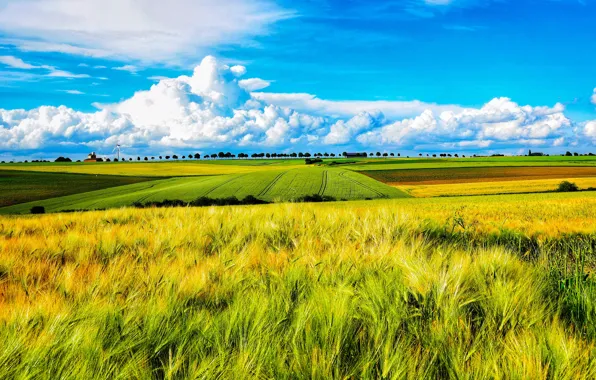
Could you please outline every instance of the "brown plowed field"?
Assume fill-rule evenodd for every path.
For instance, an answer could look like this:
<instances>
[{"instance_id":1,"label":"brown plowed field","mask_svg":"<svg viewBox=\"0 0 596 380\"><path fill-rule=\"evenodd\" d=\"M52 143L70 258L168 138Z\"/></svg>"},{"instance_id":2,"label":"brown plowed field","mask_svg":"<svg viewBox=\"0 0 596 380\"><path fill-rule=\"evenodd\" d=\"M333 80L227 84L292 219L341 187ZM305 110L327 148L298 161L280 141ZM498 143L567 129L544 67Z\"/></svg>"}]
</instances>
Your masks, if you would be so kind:
<instances>
[{"instance_id":1,"label":"brown plowed field","mask_svg":"<svg viewBox=\"0 0 596 380\"><path fill-rule=\"evenodd\" d=\"M392 170L368 171L362 171L361 173L379 181L389 184L411 185L422 184L439 184L462 183L485 182L513 181L539 179L557 179L591 177L596 177L596 167L483 167L481 168L459 168Z\"/></svg>"}]
</instances>

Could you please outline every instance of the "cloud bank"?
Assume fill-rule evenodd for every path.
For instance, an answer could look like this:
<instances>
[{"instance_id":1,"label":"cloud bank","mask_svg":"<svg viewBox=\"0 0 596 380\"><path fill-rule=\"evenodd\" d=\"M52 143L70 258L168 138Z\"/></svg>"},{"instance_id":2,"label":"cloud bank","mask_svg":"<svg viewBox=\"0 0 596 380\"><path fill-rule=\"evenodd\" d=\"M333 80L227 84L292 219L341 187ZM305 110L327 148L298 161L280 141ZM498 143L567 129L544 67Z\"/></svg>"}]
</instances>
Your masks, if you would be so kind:
<instances>
[{"instance_id":1,"label":"cloud bank","mask_svg":"<svg viewBox=\"0 0 596 380\"><path fill-rule=\"evenodd\" d=\"M208 55L191 75L162 79L148 90L137 92L130 98L115 104L97 104L98 112L83 113L64 106L59 107L45 106L30 110L0 110L0 152L41 151L45 152L106 150L118 144L139 151L224 149L231 150L259 150L267 148L301 150L336 147L388 149L422 149L436 151L447 149L472 150L532 147L553 147L576 143L581 135L596 141L596 121L577 125L564 115L564 105L556 104L551 107L522 106L507 98L495 98L479 109L448 105L439 105L420 102L336 101L323 100L307 94L279 94L250 91L262 88L270 83L258 78L245 78L246 68L239 66L230 67Z\"/></svg>"},{"instance_id":2,"label":"cloud bank","mask_svg":"<svg viewBox=\"0 0 596 380\"><path fill-rule=\"evenodd\" d=\"M167 7L162 0L2 0L0 4L0 33L4 35L2 43L15 45L23 51L56 52L100 58L119 57L151 62L166 62L177 61L187 53L222 44L239 43L258 35L264 34L271 23L292 16L292 12L282 9L271 0L200 0L167 0Z\"/></svg>"}]
</instances>

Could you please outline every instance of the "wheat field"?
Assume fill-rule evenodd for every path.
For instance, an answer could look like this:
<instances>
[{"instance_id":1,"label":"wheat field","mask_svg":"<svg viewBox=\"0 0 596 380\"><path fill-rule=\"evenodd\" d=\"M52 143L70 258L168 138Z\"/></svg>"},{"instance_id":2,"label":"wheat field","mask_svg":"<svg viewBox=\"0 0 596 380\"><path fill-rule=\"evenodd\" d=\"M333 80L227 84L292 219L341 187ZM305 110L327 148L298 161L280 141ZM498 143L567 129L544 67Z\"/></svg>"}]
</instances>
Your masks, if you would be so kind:
<instances>
[{"instance_id":1,"label":"wheat field","mask_svg":"<svg viewBox=\"0 0 596 380\"><path fill-rule=\"evenodd\" d=\"M594 254L596 243L596 199L585 194L535 196L532 202L518 196L360 202L200 208L128 209L53 215L0 217L0 378L139 378L395 378L596 378L596 296Z\"/></svg>"}]
</instances>

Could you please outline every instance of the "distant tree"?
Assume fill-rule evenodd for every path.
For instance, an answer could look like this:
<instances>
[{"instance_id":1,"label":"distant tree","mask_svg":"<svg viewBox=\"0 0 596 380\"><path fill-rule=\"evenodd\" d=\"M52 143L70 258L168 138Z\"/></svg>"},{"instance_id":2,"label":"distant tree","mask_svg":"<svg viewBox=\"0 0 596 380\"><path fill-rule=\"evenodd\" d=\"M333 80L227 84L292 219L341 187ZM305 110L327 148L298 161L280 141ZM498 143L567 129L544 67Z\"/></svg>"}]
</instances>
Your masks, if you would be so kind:
<instances>
[{"instance_id":1,"label":"distant tree","mask_svg":"<svg viewBox=\"0 0 596 380\"><path fill-rule=\"evenodd\" d=\"M111 162L110 158L106 158L105 162L106 161L107 162Z\"/></svg>"},{"instance_id":2,"label":"distant tree","mask_svg":"<svg viewBox=\"0 0 596 380\"><path fill-rule=\"evenodd\" d=\"M266 158L271 158L271 154L270 153L266 153Z\"/></svg>"},{"instance_id":3,"label":"distant tree","mask_svg":"<svg viewBox=\"0 0 596 380\"><path fill-rule=\"evenodd\" d=\"M118 162L119 161L118 158L114 158L113 162Z\"/></svg>"},{"instance_id":4,"label":"distant tree","mask_svg":"<svg viewBox=\"0 0 596 380\"><path fill-rule=\"evenodd\" d=\"M133 157L129 158L129 162L130 161L134 160L131 158Z\"/></svg>"},{"instance_id":5,"label":"distant tree","mask_svg":"<svg viewBox=\"0 0 596 380\"><path fill-rule=\"evenodd\" d=\"M137 161L140 161L141 159L141 158L139 155L137 158Z\"/></svg>"},{"instance_id":6,"label":"distant tree","mask_svg":"<svg viewBox=\"0 0 596 380\"><path fill-rule=\"evenodd\" d=\"M390 153L390 156L393 157L396 155L394 153Z\"/></svg>"},{"instance_id":7,"label":"distant tree","mask_svg":"<svg viewBox=\"0 0 596 380\"><path fill-rule=\"evenodd\" d=\"M383 157L388 157L388 153L383 153Z\"/></svg>"},{"instance_id":8,"label":"distant tree","mask_svg":"<svg viewBox=\"0 0 596 380\"><path fill-rule=\"evenodd\" d=\"M155 160L155 156L154 158L152 155L151 160Z\"/></svg>"},{"instance_id":9,"label":"distant tree","mask_svg":"<svg viewBox=\"0 0 596 380\"><path fill-rule=\"evenodd\" d=\"M579 190L578 186L574 183L568 181L564 181L560 183L557 190L559 192L575 192Z\"/></svg>"},{"instance_id":10,"label":"distant tree","mask_svg":"<svg viewBox=\"0 0 596 380\"><path fill-rule=\"evenodd\" d=\"M293 151L290 155L292 158L296 158L297 156L298 155L294 152Z\"/></svg>"},{"instance_id":11,"label":"distant tree","mask_svg":"<svg viewBox=\"0 0 596 380\"><path fill-rule=\"evenodd\" d=\"M218 158L223 158L225 157L225 153L224 152L220 152L217 154Z\"/></svg>"},{"instance_id":12,"label":"distant tree","mask_svg":"<svg viewBox=\"0 0 596 380\"><path fill-rule=\"evenodd\" d=\"M217 154L212 154L209 156L213 159L217 158L218 157Z\"/></svg>"},{"instance_id":13,"label":"distant tree","mask_svg":"<svg viewBox=\"0 0 596 380\"><path fill-rule=\"evenodd\" d=\"M148 157L144 157L144 161L148 161Z\"/></svg>"},{"instance_id":14,"label":"distant tree","mask_svg":"<svg viewBox=\"0 0 596 380\"><path fill-rule=\"evenodd\" d=\"M304 154L304 157L308 158L311 157L311 154L307 152L307 153Z\"/></svg>"},{"instance_id":15,"label":"distant tree","mask_svg":"<svg viewBox=\"0 0 596 380\"><path fill-rule=\"evenodd\" d=\"M73 161L69 158L67 157L63 157L62 156L58 157L55 161L56 162L71 162Z\"/></svg>"},{"instance_id":16,"label":"distant tree","mask_svg":"<svg viewBox=\"0 0 596 380\"><path fill-rule=\"evenodd\" d=\"M399 153L396 155L399 157L402 155Z\"/></svg>"},{"instance_id":17,"label":"distant tree","mask_svg":"<svg viewBox=\"0 0 596 380\"><path fill-rule=\"evenodd\" d=\"M569 151L568 150L565 154L565 156L573 156L573 154Z\"/></svg>"},{"instance_id":18,"label":"distant tree","mask_svg":"<svg viewBox=\"0 0 596 380\"><path fill-rule=\"evenodd\" d=\"M575 151L573 155L575 156L577 156L580 155L576 152Z\"/></svg>"},{"instance_id":19,"label":"distant tree","mask_svg":"<svg viewBox=\"0 0 596 380\"><path fill-rule=\"evenodd\" d=\"M422 157L422 153L420 153L419 156Z\"/></svg>"},{"instance_id":20,"label":"distant tree","mask_svg":"<svg viewBox=\"0 0 596 380\"><path fill-rule=\"evenodd\" d=\"M195 159L200 159L201 157L201 155L199 153L195 153L194 156Z\"/></svg>"},{"instance_id":21,"label":"distant tree","mask_svg":"<svg viewBox=\"0 0 596 380\"><path fill-rule=\"evenodd\" d=\"M347 157L348 153L346 152L342 152L341 156L342 155L345 159Z\"/></svg>"},{"instance_id":22,"label":"distant tree","mask_svg":"<svg viewBox=\"0 0 596 380\"><path fill-rule=\"evenodd\" d=\"M228 159L232 157L232 156L231 152L226 152L224 156L225 158L229 158Z\"/></svg>"},{"instance_id":23,"label":"distant tree","mask_svg":"<svg viewBox=\"0 0 596 380\"><path fill-rule=\"evenodd\" d=\"M331 157L336 157L335 153L331 153L331 155L330 153Z\"/></svg>"},{"instance_id":24,"label":"distant tree","mask_svg":"<svg viewBox=\"0 0 596 380\"><path fill-rule=\"evenodd\" d=\"M178 156L177 155L173 155L172 158L172 159L177 160L178 158Z\"/></svg>"},{"instance_id":25,"label":"distant tree","mask_svg":"<svg viewBox=\"0 0 596 380\"><path fill-rule=\"evenodd\" d=\"M376 156L379 157L381 156L381 153L380 152L376 152Z\"/></svg>"},{"instance_id":26,"label":"distant tree","mask_svg":"<svg viewBox=\"0 0 596 380\"><path fill-rule=\"evenodd\" d=\"M160 161L162 158L162 156L159 156Z\"/></svg>"},{"instance_id":27,"label":"distant tree","mask_svg":"<svg viewBox=\"0 0 596 380\"><path fill-rule=\"evenodd\" d=\"M437 156L438 155L434 154L431 156L436 158Z\"/></svg>"},{"instance_id":28,"label":"distant tree","mask_svg":"<svg viewBox=\"0 0 596 380\"><path fill-rule=\"evenodd\" d=\"M459 157L458 154L454 154L454 157L458 158Z\"/></svg>"},{"instance_id":29,"label":"distant tree","mask_svg":"<svg viewBox=\"0 0 596 380\"><path fill-rule=\"evenodd\" d=\"M168 156L165 156L166 161L167 160L171 159L170 158L169 154Z\"/></svg>"}]
</instances>

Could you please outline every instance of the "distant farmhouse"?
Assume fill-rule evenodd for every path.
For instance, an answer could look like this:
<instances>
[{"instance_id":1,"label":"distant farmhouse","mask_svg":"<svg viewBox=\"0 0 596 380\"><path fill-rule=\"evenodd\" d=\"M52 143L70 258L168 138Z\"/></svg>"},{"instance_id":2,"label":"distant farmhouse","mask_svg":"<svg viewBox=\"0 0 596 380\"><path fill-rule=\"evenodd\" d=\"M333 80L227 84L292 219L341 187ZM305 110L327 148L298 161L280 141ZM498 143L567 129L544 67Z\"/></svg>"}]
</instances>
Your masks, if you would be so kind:
<instances>
[{"instance_id":1,"label":"distant farmhouse","mask_svg":"<svg viewBox=\"0 0 596 380\"><path fill-rule=\"evenodd\" d=\"M102 162L103 160L102 158L98 158L95 152L91 152L84 161L85 162Z\"/></svg>"},{"instance_id":2,"label":"distant farmhouse","mask_svg":"<svg viewBox=\"0 0 596 380\"><path fill-rule=\"evenodd\" d=\"M545 156L545 154L541 152L533 152L530 150L529 149L529 154L527 155L532 156Z\"/></svg>"}]
</instances>

